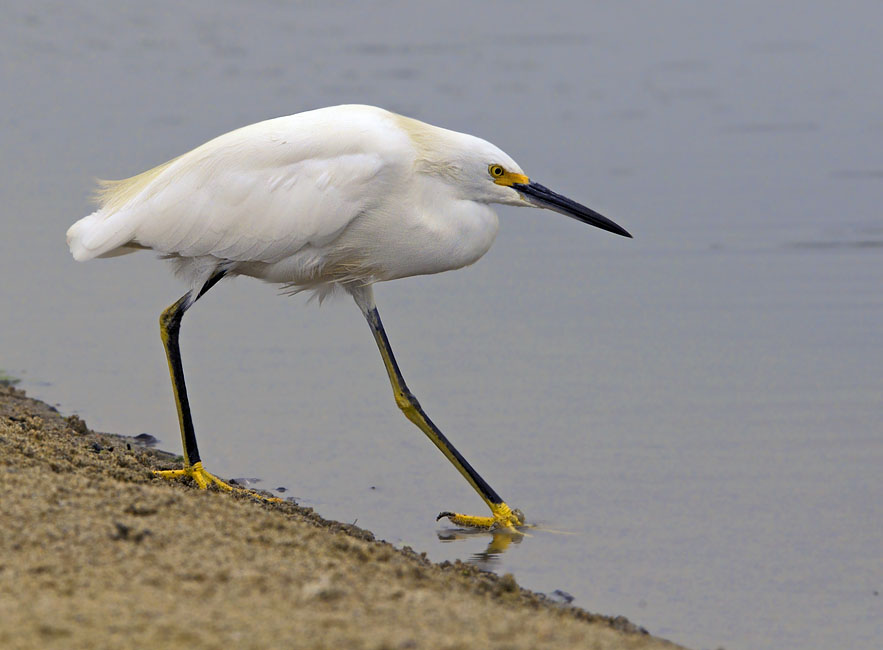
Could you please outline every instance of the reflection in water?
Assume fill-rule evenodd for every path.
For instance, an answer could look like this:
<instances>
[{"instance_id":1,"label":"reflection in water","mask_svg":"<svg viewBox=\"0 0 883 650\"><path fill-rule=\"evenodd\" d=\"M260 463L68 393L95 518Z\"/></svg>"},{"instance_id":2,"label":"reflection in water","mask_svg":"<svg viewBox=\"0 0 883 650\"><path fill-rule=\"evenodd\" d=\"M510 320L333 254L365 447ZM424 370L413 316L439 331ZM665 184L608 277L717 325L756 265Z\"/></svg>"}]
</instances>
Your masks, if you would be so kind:
<instances>
[{"instance_id":1,"label":"reflection in water","mask_svg":"<svg viewBox=\"0 0 883 650\"><path fill-rule=\"evenodd\" d=\"M442 543L471 539L477 536L492 536L485 551L471 554L467 562L475 565L484 570L490 571L499 569L502 555L507 551L512 544L520 545L525 537L534 537L533 532L551 533L557 535L578 535L575 531L548 528L542 525L528 524L517 529L499 530L487 531L489 530L463 528L449 529L437 531L438 538ZM531 529L531 533L525 531Z\"/></svg>"},{"instance_id":2,"label":"reflection in water","mask_svg":"<svg viewBox=\"0 0 883 650\"><path fill-rule=\"evenodd\" d=\"M520 544L526 535L518 530L499 530L491 531L459 528L438 531L437 535L441 542L449 542L473 538L477 536L491 535L491 539L484 551L472 554L467 561L483 570L492 571L499 562L499 557L508 549L511 544Z\"/></svg>"}]
</instances>

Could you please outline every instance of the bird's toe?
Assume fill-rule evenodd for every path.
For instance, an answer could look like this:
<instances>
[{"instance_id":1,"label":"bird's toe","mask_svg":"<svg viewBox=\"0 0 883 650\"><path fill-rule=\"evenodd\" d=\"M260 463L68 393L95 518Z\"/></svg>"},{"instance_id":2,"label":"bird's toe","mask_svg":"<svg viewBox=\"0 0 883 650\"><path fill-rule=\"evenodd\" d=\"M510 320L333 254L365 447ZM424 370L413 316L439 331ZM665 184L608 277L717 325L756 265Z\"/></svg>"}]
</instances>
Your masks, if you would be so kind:
<instances>
[{"instance_id":1,"label":"bird's toe","mask_svg":"<svg viewBox=\"0 0 883 650\"><path fill-rule=\"evenodd\" d=\"M491 505L493 516L475 516L447 511L440 512L436 520L438 521L444 518L459 526L491 530L512 529L524 525L525 521L524 513L517 509L511 509L504 503Z\"/></svg>"},{"instance_id":2,"label":"bird's toe","mask_svg":"<svg viewBox=\"0 0 883 650\"><path fill-rule=\"evenodd\" d=\"M161 478L171 480L183 478L189 478L193 480L199 489L206 489L213 484L222 490L231 492L244 493L259 499L270 502L282 502L282 500L276 497L266 496L254 491L243 488L232 486L209 472L203 467L201 462L196 463L179 470L158 470L154 471L155 475Z\"/></svg>"}]
</instances>

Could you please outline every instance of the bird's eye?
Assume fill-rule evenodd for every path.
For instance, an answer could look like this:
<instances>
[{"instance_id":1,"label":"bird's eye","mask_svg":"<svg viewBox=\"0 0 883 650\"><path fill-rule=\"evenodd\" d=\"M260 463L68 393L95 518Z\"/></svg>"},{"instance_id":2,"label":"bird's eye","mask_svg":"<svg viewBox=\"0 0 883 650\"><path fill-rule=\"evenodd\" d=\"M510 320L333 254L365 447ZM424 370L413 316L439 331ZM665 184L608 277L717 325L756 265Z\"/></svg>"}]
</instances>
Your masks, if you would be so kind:
<instances>
[{"instance_id":1,"label":"bird's eye","mask_svg":"<svg viewBox=\"0 0 883 650\"><path fill-rule=\"evenodd\" d=\"M491 176L497 178L502 177L505 172L504 168L499 165L490 165L488 169Z\"/></svg>"}]
</instances>

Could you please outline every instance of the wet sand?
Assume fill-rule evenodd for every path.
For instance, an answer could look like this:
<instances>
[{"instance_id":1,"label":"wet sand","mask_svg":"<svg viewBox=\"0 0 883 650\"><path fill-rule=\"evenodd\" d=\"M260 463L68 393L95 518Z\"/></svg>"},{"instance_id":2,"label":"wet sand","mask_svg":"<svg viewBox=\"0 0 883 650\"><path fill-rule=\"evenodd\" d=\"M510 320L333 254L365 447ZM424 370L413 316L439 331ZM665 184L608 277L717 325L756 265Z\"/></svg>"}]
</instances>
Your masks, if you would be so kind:
<instances>
[{"instance_id":1,"label":"wet sand","mask_svg":"<svg viewBox=\"0 0 883 650\"><path fill-rule=\"evenodd\" d=\"M177 466L172 455L142 447L134 439L92 432L77 416L68 417L12 388L0 387L0 645L4 649L45 648L218 648L612 648L647 649L680 647L652 636L621 617L610 618L550 602L543 596L520 588L511 575L498 577L461 562L434 564L415 552L397 549L357 527L324 520L313 511L290 503L266 503L245 495L233 495L155 479L151 470Z\"/></svg>"}]
</instances>

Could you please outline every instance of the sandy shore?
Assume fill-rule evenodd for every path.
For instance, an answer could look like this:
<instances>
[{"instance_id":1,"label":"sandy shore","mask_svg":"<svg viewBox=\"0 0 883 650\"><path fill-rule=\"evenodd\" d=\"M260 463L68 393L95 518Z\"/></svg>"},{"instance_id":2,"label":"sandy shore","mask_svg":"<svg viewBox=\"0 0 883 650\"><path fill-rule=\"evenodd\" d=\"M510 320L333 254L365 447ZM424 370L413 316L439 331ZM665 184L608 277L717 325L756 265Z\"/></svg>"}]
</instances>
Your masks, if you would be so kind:
<instances>
[{"instance_id":1,"label":"sandy shore","mask_svg":"<svg viewBox=\"0 0 883 650\"><path fill-rule=\"evenodd\" d=\"M170 455L139 446L133 439L91 432L78 417L64 418L46 404L26 397L22 391L0 386L0 646L5 649L44 648L626 648L678 648L643 631L622 618L601 617L577 608L549 603L543 596L520 588L511 576L498 577L462 563L434 565L416 553L398 550L357 527L324 520L311 510L288 503L268 504L246 496L207 491L155 479L150 470L175 465Z\"/></svg>"}]
</instances>

